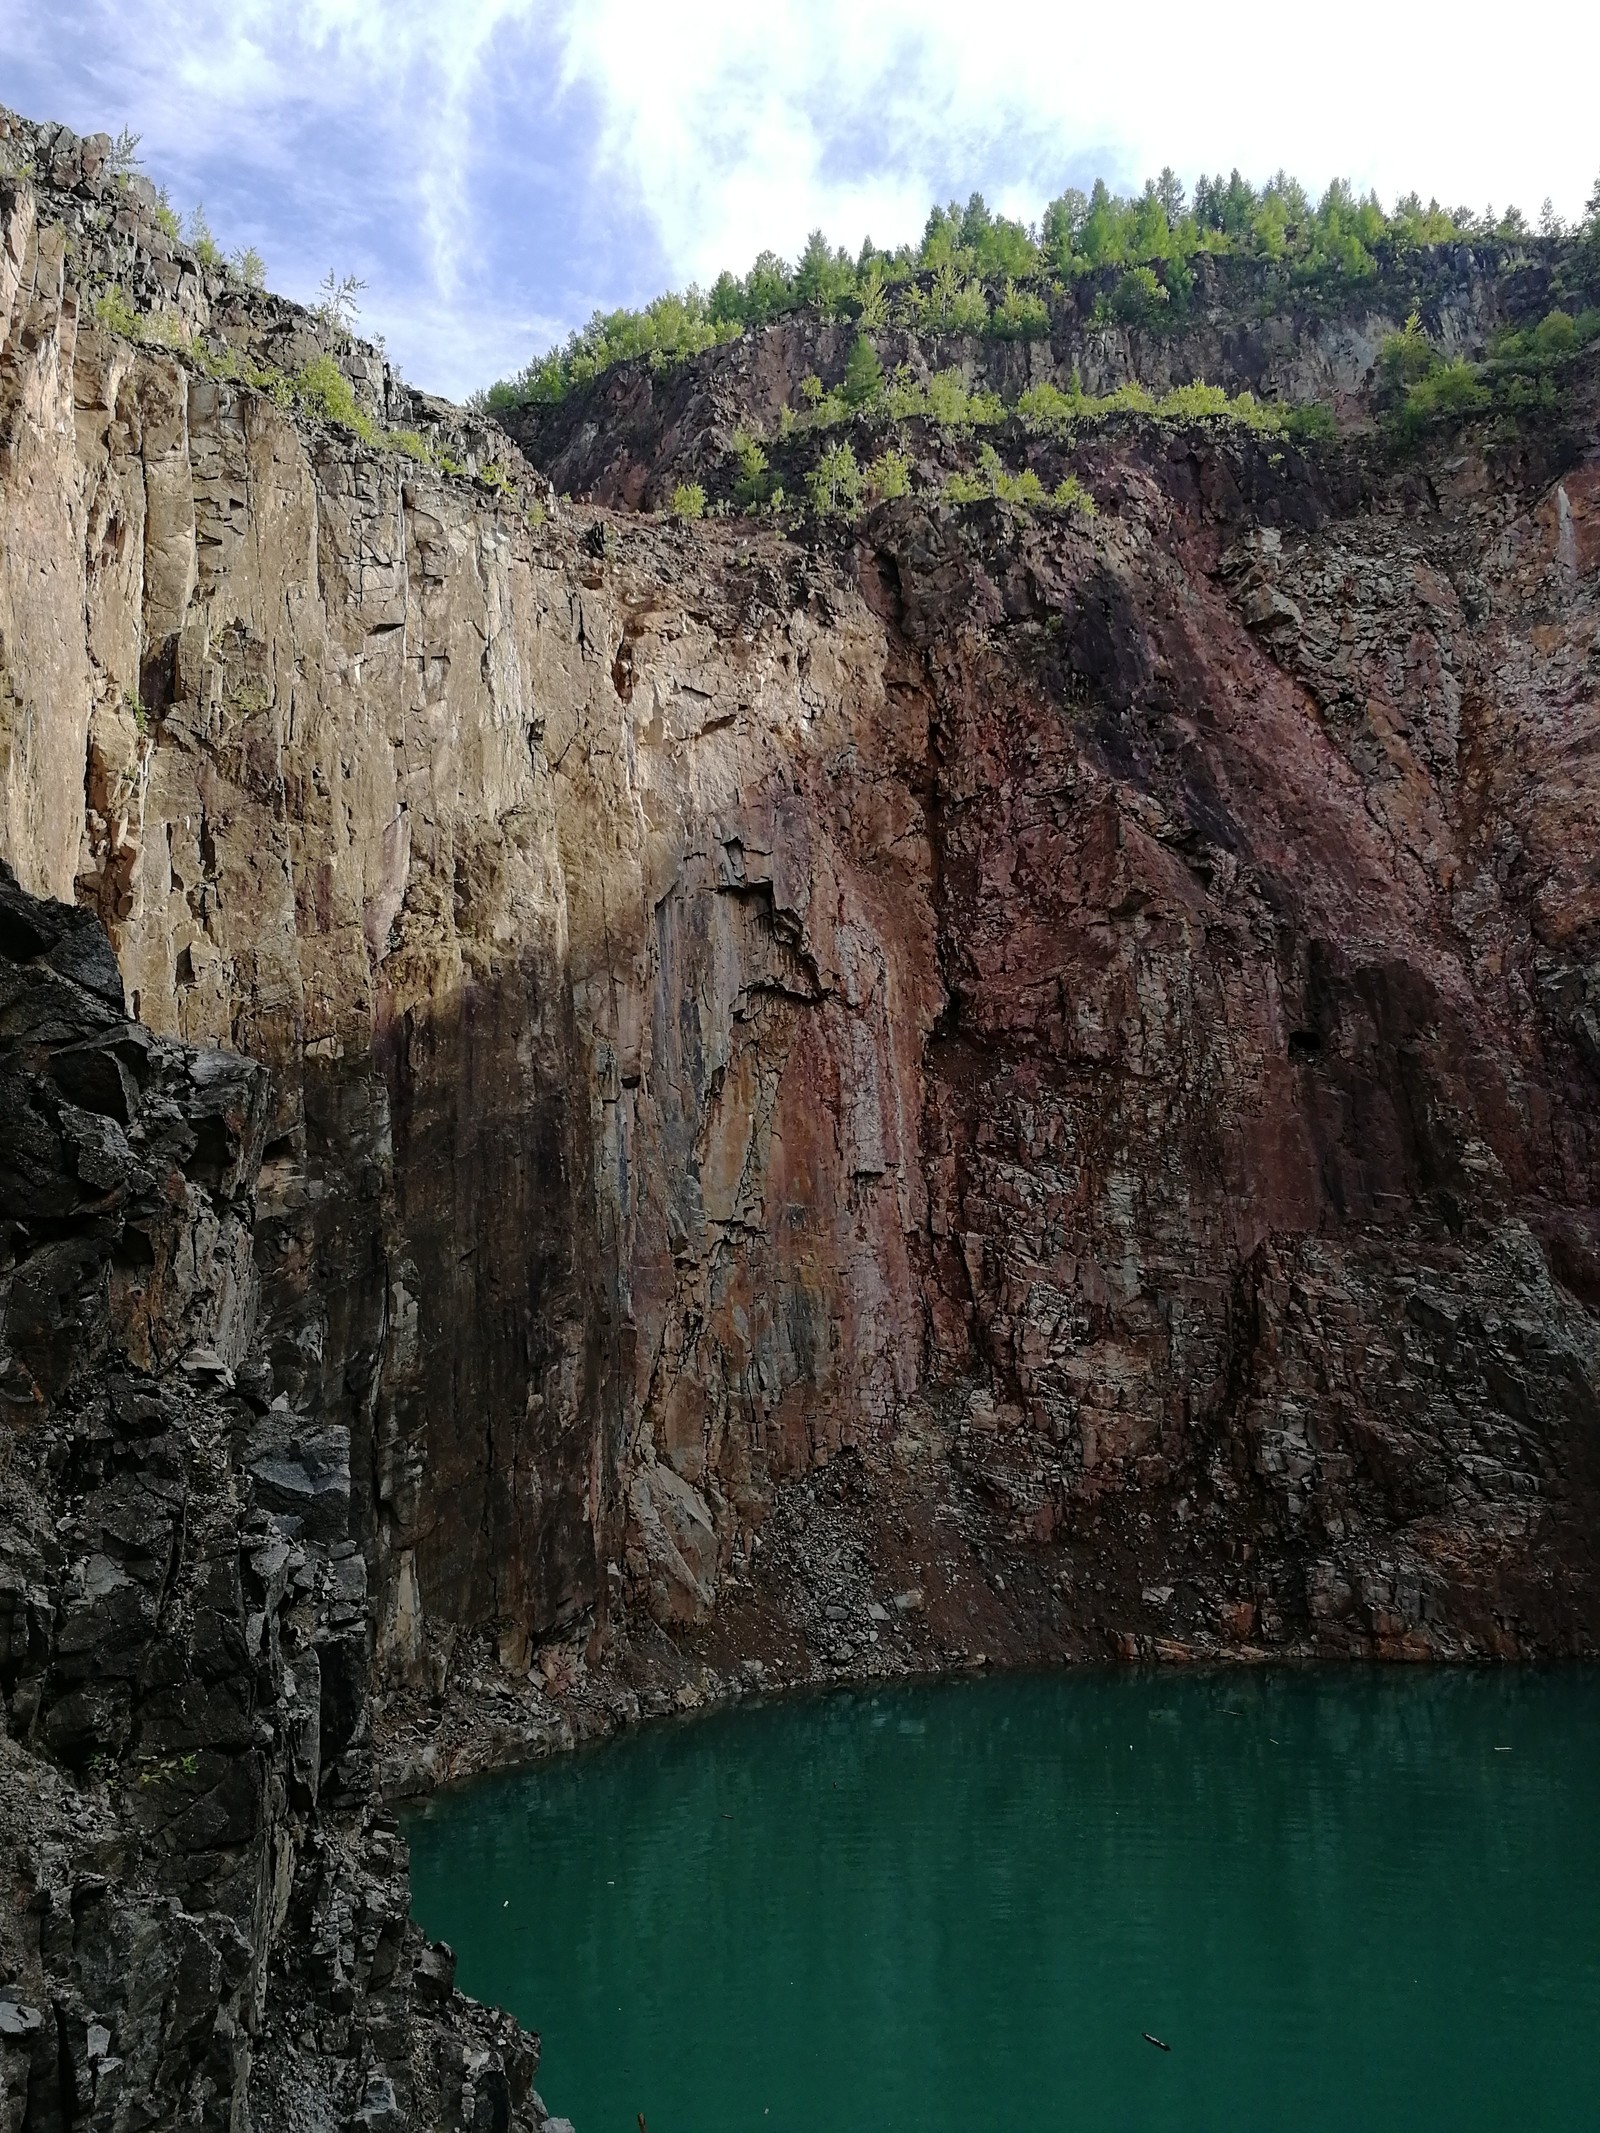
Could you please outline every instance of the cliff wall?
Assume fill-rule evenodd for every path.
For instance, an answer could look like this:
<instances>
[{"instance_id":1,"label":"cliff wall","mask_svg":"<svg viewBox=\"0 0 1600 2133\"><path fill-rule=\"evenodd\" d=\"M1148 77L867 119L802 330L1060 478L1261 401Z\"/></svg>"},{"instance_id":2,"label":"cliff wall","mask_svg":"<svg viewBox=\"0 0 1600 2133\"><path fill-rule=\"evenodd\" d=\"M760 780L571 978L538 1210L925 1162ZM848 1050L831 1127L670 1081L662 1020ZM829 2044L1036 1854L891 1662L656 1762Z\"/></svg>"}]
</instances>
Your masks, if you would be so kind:
<instances>
[{"instance_id":1,"label":"cliff wall","mask_svg":"<svg viewBox=\"0 0 1600 2133\"><path fill-rule=\"evenodd\" d=\"M365 1563L350 1530L350 1470L332 1431L309 1432L251 1354L256 1318L255 1197L270 1105L267 1070L238 1054L166 1041L127 1017L121 978L100 924L86 911L28 897L0 865L0 1429L0 1676L8 1717L0 1748L0 1847L8 1888L0 1929L0 2122L15 2130L184 2124L541 2126L536 2042L453 1993L453 1959L409 1922L405 1848L374 1787Z\"/></svg>"},{"instance_id":2,"label":"cliff wall","mask_svg":"<svg viewBox=\"0 0 1600 2133\"><path fill-rule=\"evenodd\" d=\"M1184 342L1059 329L1038 348L955 352L976 383L1208 379L1338 406L1340 436L1307 448L1245 422L1128 417L996 440L1048 488L1071 473L1093 515L948 501L940 482L976 439L910 427L911 492L845 521L725 514L683 526L636 509L691 473L727 487L727 445L844 363L841 330L798 319L660 377L632 366L509 435L404 387L373 350L174 245L108 145L4 118L0 205L0 852L0 1621L11 1919L0 1942L5 2124L213 2123L538 2125L534 2040L466 2004L405 1915L405 1857L380 1796L751 1683L1049 1657L1592 1655L1600 1625L1600 820L1600 374L1574 355L1549 406L1445 426L1405 453L1373 426L1377 343L1418 302L1446 349L1543 314L1562 261L1436 253L1341 316L1251 317L1218 281Z\"/></svg>"},{"instance_id":3,"label":"cliff wall","mask_svg":"<svg viewBox=\"0 0 1600 2133\"><path fill-rule=\"evenodd\" d=\"M248 1052L274 1070L258 1233L264 1340L278 1387L315 1426L349 1430L357 1523L380 1597L381 1663L412 1681L444 1668L456 1632L490 1630L517 1667L538 1638L622 1604L693 1623L745 1569L781 1487L835 1456L929 1433L1014 1528L1042 1542L1117 1504L1193 1551L1201 1583L1170 1630L1485 1649L1581 1640L1593 1603L1583 1517L1594 1475L1593 792L1583 748L1593 713L1592 404L1555 437L1393 467L1357 435L1318 453L1221 425L1132 424L1062 447L1100 504L1087 522L903 499L821 546L741 520L693 527L558 508L379 449L193 357L111 334L72 289L62 227L11 191L6 453L10 847L24 882L98 908L147 1027ZM1443 311L1481 323L1514 301L1466 255ZM1202 1589L1243 1548L1264 1566L1253 1596ZM78 229L100 196L79 150ZM374 407L395 390L351 358ZM731 350L728 393L762 357Z\"/></svg>"},{"instance_id":4,"label":"cliff wall","mask_svg":"<svg viewBox=\"0 0 1600 2133\"><path fill-rule=\"evenodd\" d=\"M234 1917L245 1953L209 2003L254 2035L267 1895L336 1836L361 1874L404 1869L371 1797L374 1743L401 1784L482 1760L485 1742L568 1738L590 1691L606 1724L716 1682L1072 1655L1521 1656L1595 1651L1600 1430L1598 377L1584 358L1549 419L1458 425L1400 455L1371 426L1372 357L1389 315L1222 331L1161 361L1340 399L1342 435L1308 448L1238 423L1127 418L1014 447L1092 495L1094 516L945 501L928 481L847 524L660 517L553 498L552 481L628 506L794 394L831 328L800 324L702 360L674 382L615 376L578 425L513 441L406 388L335 326L235 287L165 239L98 143L16 124L34 170L0 180L0 830L29 968L27 892L85 906L104 923L127 995L23 1037L79 1197L124 1159L55 1053L158 1062L161 1117L194 1127L134 1245L28 1174L7 1217L8 1472L38 1533L13 1598L8 1753L29 1784L103 1804L153 1757L259 1756L227 1883L191 1907ZM297 1779L293 1732L167 1735L140 1701L72 1674L73 1608L155 1579L139 1649L167 1650L160 1572L46 1540L63 1515L121 1531L94 1492L149 1463L100 1353L157 1387L161 1472L214 1474L215 1559L300 1548L304 1585L213 1598L241 1709L280 1710L299 1657L258 1657L286 1609L310 1651L339 1629L353 1701ZM1431 262L1430 299L1464 346L1546 303L1550 261L1490 273L1470 255ZM326 2005L347 2084L445 2081L409 2001L369 2051L360 1983ZM96 1239L91 1301L38 1266L88 1222ZM359 421L290 387L324 357L346 381ZM212 2064L204 2111L226 2115L253 2080L239 2056ZM510 2034L483 2044L519 2111L528 2068ZM89 1982L41 1940L16 1960ZM583 439L610 394L633 426Z\"/></svg>"}]
</instances>

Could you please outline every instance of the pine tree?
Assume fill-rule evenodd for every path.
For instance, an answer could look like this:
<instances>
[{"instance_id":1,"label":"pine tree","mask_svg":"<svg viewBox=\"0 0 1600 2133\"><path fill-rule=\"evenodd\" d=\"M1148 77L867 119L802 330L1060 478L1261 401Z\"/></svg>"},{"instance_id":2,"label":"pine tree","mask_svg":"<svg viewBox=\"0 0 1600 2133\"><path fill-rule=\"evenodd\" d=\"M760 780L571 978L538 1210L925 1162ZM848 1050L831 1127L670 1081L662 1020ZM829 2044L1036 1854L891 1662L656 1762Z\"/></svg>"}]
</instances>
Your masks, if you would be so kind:
<instances>
[{"instance_id":1,"label":"pine tree","mask_svg":"<svg viewBox=\"0 0 1600 2133\"><path fill-rule=\"evenodd\" d=\"M846 363L842 392L843 398L851 408L860 408L876 398L882 389L883 377L881 364L870 340L862 333L855 340Z\"/></svg>"}]
</instances>

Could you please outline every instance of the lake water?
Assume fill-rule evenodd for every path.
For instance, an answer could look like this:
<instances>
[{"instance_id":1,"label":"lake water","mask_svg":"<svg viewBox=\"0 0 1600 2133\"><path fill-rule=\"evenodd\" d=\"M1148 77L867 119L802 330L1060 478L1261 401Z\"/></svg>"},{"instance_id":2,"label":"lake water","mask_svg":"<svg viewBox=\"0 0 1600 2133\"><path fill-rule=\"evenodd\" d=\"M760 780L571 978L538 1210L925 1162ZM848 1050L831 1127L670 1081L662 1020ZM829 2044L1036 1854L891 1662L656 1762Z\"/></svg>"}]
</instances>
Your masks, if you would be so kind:
<instances>
[{"instance_id":1,"label":"lake water","mask_svg":"<svg viewBox=\"0 0 1600 2133\"><path fill-rule=\"evenodd\" d=\"M1600 2127L1600 1675L1582 1673L1118 1673L966 1681L778 1702L668 1725L431 1801L410 1819L416 1915L458 1950L460 1985L543 2031L542 2095L585 2132L699 2133L1337 2133Z\"/></svg>"}]
</instances>

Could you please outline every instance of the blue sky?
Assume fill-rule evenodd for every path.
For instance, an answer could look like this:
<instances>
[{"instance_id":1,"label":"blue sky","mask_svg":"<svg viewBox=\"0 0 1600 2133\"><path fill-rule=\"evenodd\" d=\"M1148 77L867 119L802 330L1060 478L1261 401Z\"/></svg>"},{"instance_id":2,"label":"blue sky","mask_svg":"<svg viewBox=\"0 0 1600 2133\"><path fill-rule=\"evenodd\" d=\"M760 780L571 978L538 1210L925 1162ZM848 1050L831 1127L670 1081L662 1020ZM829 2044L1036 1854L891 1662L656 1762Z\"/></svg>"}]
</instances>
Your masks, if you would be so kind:
<instances>
[{"instance_id":1,"label":"blue sky","mask_svg":"<svg viewBox=\"0 0 1600 2133\"><path fill-rule=\"evenodd\" d=\"M1414 185L1447 201L1578 214L1600 170L1600 133L1584 118L1586 87L1600 75L1600 7L1572 4L1318 5L1286 0L1254 13L1146 0L1138 8L929 0L331 0L0 0L0 102L89 131L132 126L146 167L184 210L201 201L224 248L255 244L276 288L305 299L330 268L365 279L363 319L415 382L458 396L518 367L592 312L748 262L766 244L792 255L817 223L849 246L915 237L931 200L982 189L993 204L1030 219L1067 182L1136 185L1167 161L1185 178L1236 163L1257 180L1283 165L1315 190L1340 174L1388 199Z\"/></svg>"}]
</instances>

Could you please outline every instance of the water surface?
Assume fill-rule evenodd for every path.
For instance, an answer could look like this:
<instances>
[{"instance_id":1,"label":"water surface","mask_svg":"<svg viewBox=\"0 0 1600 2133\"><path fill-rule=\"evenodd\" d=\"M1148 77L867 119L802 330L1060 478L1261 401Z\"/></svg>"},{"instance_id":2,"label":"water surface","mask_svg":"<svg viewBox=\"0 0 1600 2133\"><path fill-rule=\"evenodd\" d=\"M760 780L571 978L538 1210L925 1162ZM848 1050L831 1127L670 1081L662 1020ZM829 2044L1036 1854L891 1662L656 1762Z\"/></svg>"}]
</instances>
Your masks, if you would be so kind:
<instances>
[{"instance_id":1,"label":"water surface","mask_svg":"<svg viewBox=\"0 0 1600 2133\"><path fill-rule=\"evenodd\" d=\"M584 2133L654 2133L1065 2133L1137 2128L1185 2133L1367 2133L1600 2127L1600 1675L1312 1673L1192 1677L1124 1672L952 1683L775 1703L666 1726L432 1801L410 1821L416 1915L459 1951L459 1983L543 2031L542 2095Z\"/></svg>"}]
</instances>

